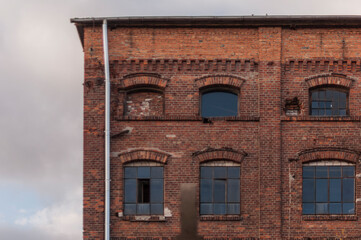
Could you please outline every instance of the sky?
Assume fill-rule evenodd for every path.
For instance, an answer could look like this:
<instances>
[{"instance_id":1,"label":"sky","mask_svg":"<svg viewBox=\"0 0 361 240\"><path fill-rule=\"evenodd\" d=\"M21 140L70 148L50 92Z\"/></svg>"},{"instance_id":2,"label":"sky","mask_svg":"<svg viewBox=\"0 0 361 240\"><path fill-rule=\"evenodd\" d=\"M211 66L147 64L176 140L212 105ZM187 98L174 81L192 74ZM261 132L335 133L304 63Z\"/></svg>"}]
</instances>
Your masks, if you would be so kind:
<instances>
[{"instance_id":1,"label":"sky","mask_svg":"<svg viewBox=\"0 0 361 240\"><path fill-rule=\"evenodd\" d=\"M77 240L82 238L82 112L83 54L81 45L74 25L70 23L70 18L78 17L153 16L195 16L260 15L315 15L361 15L361 1L357 0L229 0L86 0L16 0L10 1L0 0L0 143L0 240Z\"/></svg>"}]
</instances>

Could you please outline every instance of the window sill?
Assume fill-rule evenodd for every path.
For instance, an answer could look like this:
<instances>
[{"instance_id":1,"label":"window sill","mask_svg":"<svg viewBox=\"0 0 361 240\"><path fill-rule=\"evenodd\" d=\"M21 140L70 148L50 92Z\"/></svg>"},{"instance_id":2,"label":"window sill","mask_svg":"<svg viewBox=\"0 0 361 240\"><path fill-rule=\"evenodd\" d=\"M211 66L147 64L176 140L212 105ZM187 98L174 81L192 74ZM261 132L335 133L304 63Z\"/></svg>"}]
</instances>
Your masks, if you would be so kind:
<instances>
[{"instance_id":1,"label":"window sill","mask_svg":"<svg viewBox=\"0 0 361 240\"><path fill-rule=\"evenodd\" d=\"M243 217L239 215L202 215L204 216L200 216L200 221L239 221L243 220Z\"/></svg>"},{"instance_id":2,"label":"window sill","mask_svg":"<svg viewBox=\"0 0 361 240\"><path fill-rule=\"evenodd\" d=\"M334 116L330 117L310 116L281 116L281 121L310 121L310 122L314 121L325 122L360 122L361 120L361 116Z\"/></svg>"},{"instance_id":3,"label":"window sill","mask_svg":"<svg viewBox=\"0 0 361 240\"><path fill-rule=\"evenodd\" d=\"M303 221L357 221L358 219L359 218L355 215L303 215L302 218Z\"/></svg>"},{"instance_id":4,"label":"window sill","mask_svg":"<svg viewBox=\"0 0 361 240\"><path fill-rule=\"evenodd\" d=\"M121 216L120 219L124 221L137 222L166 222L167 220L167 218L163 215L128 215L126 216Z\"/></svg>"},{"instance_id":5,"label":"window sill","mask_svg":"<svg viewBox=\"0 0 361 240\"><path fill-rule=\"evenodd\" d=\"M116 118L117 121L204 121L204 119L206 119L212 121L247 121L252 122L259 121L259 117L251 116L241 116L221 117L213 117L203 118L199 116L189 115L187 116L147 116L137 117L125 116Z\"/></svg>"}]
</instances>

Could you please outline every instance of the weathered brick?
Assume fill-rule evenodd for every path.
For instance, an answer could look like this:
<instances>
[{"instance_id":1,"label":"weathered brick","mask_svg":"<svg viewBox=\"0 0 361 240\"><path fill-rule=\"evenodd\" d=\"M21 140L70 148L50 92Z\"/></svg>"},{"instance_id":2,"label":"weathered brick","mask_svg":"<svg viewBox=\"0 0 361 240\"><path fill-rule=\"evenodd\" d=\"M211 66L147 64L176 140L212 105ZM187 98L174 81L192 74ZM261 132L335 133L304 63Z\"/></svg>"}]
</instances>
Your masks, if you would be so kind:
<instances>
[{"instance_id":1,"label":"weathered brick","mask_svg":"<svg viewBox=\"0 0 361 240\"><path fill-rule=\"evenodd\" d=\"M180 183L199 183L200 163L214 159L225 158L241 164L241 216L198 217L198 236L208 239L361 239L361 208L356 201L356 214L351 216L302 216L302 164L309 161L335 159L355 163L356 175L361 173L359 165L361 136L360 132L361 112L361 29L354 25L326 26L294 27L285 20L285 24L266 25L261 23L251 25L214 27L207 25L201 27L183 26L146 27L141 24L135 27L114 25L108 32L112 91L112 110L111 132L116 133L127 127L133 127L132 133L112 138L111 151L120 155L111 159L111 239L173 239L180 234ZM82 27L85 57L84 106L84 239L104 239L104 77L102 33L100 23L78 25ZM168 209L171 216L162 221L134 221L116 216L118 212L123 212L123 164L143 158L164 163L164 207ZM209 123L203 123L200 113L201 88L223 85L239 89L238 116L211 119ZM348 117L310 117L310 89L324 84L349 88ZM299 116L286 116L284 109L286 99L299 99ZM355 178L355 199L361 198L360 178ZM141 89L157 88L157 92L135 91ZM147 106L146 99L152 99Z\"/></svg>"}]
</instances>

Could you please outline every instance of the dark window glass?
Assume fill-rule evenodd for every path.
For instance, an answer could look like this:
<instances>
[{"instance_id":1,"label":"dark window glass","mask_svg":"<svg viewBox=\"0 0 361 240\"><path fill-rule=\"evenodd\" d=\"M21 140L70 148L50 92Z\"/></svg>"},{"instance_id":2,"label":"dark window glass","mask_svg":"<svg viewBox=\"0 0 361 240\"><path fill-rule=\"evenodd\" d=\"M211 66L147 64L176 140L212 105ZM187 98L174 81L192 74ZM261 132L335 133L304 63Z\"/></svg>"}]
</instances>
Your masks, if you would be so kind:
<instances>
[{"instance_id":1,"label":"dark window glass","mask_svg":"<svg viewBox=\"0 0 361 240\"><path fill-rule=\"evenodd\" d=\"M213 178L213 167L202 167L201 170L201 174L202 178Z\"/></svg>"},{"instance_id":2,"label":"dark window glass","mask_svg":"<svg viewBox=\"0 0 361 240\"><path fill-rule=\"evenodd\" d=\"M163 167L124 167L124 215L145 215L156 214L158 215L163 214L163 197L164 193L163 186Z\"/></svg>"},{"instance_id":3,"label":"dark window glass","mask_svg":"<svg viewBox=\"0 0 361 240\"><path fill-rule=\"evenodd\" d=\"M354 190L355 188L354 181L355 168L352 166L303 166L303 191L302 195L303 209L303 214L355 214L354 207L355 196Z\"/></svg>"},{"instance_id":4,"label":"dark window glass","mask_svg":"<svg viewBox=\"0 0 361 240\"><path fill-rule=\"evenodd\" d=\"M151 206L152 214L159 215L163 214L163 204L151 204Z\"/></svg>"},{"instance_id":5,"label":"dark window glass","mask_svg":"<svg viewBox=\"0 0 361 240\"><path fill-rule=\"evenodd\" d=\"M302 210L303 208L303 214L315 214L315 204L313 203L303 203Z\"/></svg>"},{"instance_id":6,"label":"dark window glass","mask_svg":"<svg viewBox=\"0 0 361 240\"><path fill-rule=\"evenodd\" d=\"M215 203L214 206L214 214L217 215L222 215L226 214L226 204L222 203Z\"/></svg>"},{"instance_id":7,"label":"dark window glass","mask_svg":"<svg viewBox=\"0 0 361 240\"><path fill-rule=\"evenodd\" d=\"M130 203L136 203L137 201L137 183L136 179L125 179L124 184L124 190L125 198L125 202Z\"/></svg>"},{"instance_id":8,"label":"dark window glass","mask_svg":"<svg viewBox=\"0 0 361 240\"><path fill-rule=\"evenodd\" d=\"M341 176L341 168L339 167L329 167L329 174L330 178L340 178ZM345 167L344 168L345 170Z\"/></svg>"},{"instance_id":9,"label":"dark window glass","mask_svg":"<svg viewBox=\"0 0 361 240\"><path fill-rule=\"evenodd\" d=\"M137 205L135 204L124 204L124 214L127 215L135 215L137 210Z\"/></svg>"},{"instance_id":10,"label":"dark window glass","mask_svg":"<svg viewBox=\"0 0 361 240\"><path fill-rule=\"evenodd\" d=\"M329 214L342 214L342 207L340 203L330 203L329 208Z\"/></svg>"},{"instance_id":11,"label":"dark window glass","mask_svg":"<svg viewBox=\"0 0 361 240\"><path fill-rule=\"evenodd\" d=\"M227 188L228 192L227 190L228 197L227 195L228 202L236 202L234 203L240 202L240 197L239 193L240 185L240 181L237 179L228 179L228 184Z\"/></svg>"},{"instance_id":12,"label":"dark window glass","mask_svg":"<svg viewBox=\"0 0 361 240\"><path fill-rule=\"evenodd\" d=\"M154 178L163 178L163 167L152 167L151 170L151 177Z\"/></svg>"},{"instance_id":13,"label":"dark window glass","mask_svg":"<svg viewBox=\"0 0 361 240\"><path fill-rule=\"evenodd\" d=\"M138 176L136 177L141 178L150 178L150 167L139 167L137 168L138 170Z\"/></svg>"},{"instance_id":14,"label":"dark window glass","mask_svg":"<svg viewBox=\"0 0 361 240\"><path fill-rule=\"evenodd\" d=\"M238 95L230 92L220 91L213 91L211 92L207 92L202 94L201 101L201 116L204 117L214 117L233 116L237 116L238 110Z\"/></svg>"},{"instance_id":15,"label":"dark window glass","mask_svg":"<svg viewBox=\"0 0 361 240\"><path fill-rule=\"evenodd\" d=\"M353 202L354 198L354 179L352 178L347 178L343 179L343 198L344 202Z\"/></svg>"},{"instance_id":16,"label":"dark window glass","mask_svg":"<svg viewBox=\"0 0 361 240\"><path fill-rule=\"evenodd\" d=\"M306 167L307 166L303 167L303 178L314 178L315 172L315 167L310 167L308 166Z\"/></svg>"},{"instance_id":17,"label":"dark window glass","mask_svg":"<svg viewBox=\"0 0 361 240\"><path fill-rule=\"evenodd\" d=\"M200 208L200 214L203 215L209 215L213 214L213 204L205 203L201 203Z\"/></svg>"},{"instance_id":18,"label":"dark window glass","mask_svg":"<svg viewBox=\"0 0 361 240\"><path fill-rule=\"evenodd\" d=\"M328 198L328 179L316 179L316 202L327 202Z\"/></svg>"},{"instance_id":19,"label":"dark window glass","mask_svg":"<svg viewBox=\"0 0 361 240\"><path fill-rule=\"evenodd\" d=\"M317 88L312 90L311 89L310 110L310 114L316 116L347 116L347 89L325 88Z\"/></svg>"},{"instance_id":20,"label":"dark window glass","mask_svg":"<svg viewBox=\"0 0 361 240\"><path fill-rule=\"evenodd\" d=\"M315 188L314 179L303 179L303 202L314 202L315 196Z\"/></svg>"},{"instance_id":21,"label":"dark window glass","mask_svg":"<svg viewBox=\"0 0 361 240\"><path fill-rule=\"evenodd\" d=\"M227 214L239 214L240 212L240 204L227 204Z\"/></svg>"},{"instance_id":22,"label":"dark window glass","mask_svg":"<svg viewBox=\"0 0 361 240\"><path fill-rule=\"evenodd\" d=\"M124 171L124 177L127 178L136 178L137 174L137 170L136 168L132 168L128 167L129 168L125 168Z\"/></svg>"},{"instance_id":23,"label":"dark window glass","mask_svg":"<svg viewBox=\"0 0 361 240\"><path fill-rule=\"evenodd\" d=\"M316 214L327 214L328 212L328 203L316 203Z\"/></svg>"},{"instance_id":24,"label":"dark window glass","mask_svg":"<svg viewBox=\"0 0 361 240\"><path fill-rule=\"evenodd\" d=\"M149 215L150 213L150 204L142 204L138 203L137 206L137 214L144 215Z\"/></svg>"},{"instance_id":25,"label":"dark window glass","mask_svg":"<svg viewBox=\"0 0 361 240\"><path fill-rule=\"evenodd\" d=\"M344 167L342 168L343 176L346 177L354 177L354 167Z\"/></svg>"},{"instance_id":26,"label":"dark window glass","mask_svg":"<svg viewBox=\"0 0 361 240\"><path fill-rule=\"evenodd\" d=\"M153 203L162 203L163 201L163 179L151 179L150 184L150 192L152 193L151 195L150 202Z\"/></svg>"},{"instance_id":27,"label":"dark window glass","mask_svg":"<svg viewBox=\"0 0 361 240\"><path fill-rule=\"evenodd\" d=\"M322 167L316 167L316 178L327 178L328 176L328 167L320 166Z\"/></svg>"},{"instance_id":28,"label":"dark window glass","mask_svg":"<svg viewBox=\"0 0 361 240\"><path fill-rule=\"evenodd\" d=\"M226 178L227 174L227 168L225 167L214 167L214 178Z\"/></svg>"},{"instance_id":29,"label":"dark window glass","mask_svg":"<svg viewBox=\"0 0 361 240\"><path fill-rule=\"evenodd\" d=\"M201 177L200 182L200 215L215 215L236 214L240 214L240 167L201 167L200 170Z\"/></svg>"},{"instance_id":30,"label":"dark window glass","mask_svg":"<svg viewBox=\"0 0 361 240\"><path fill-rule=\"evenodd\" d=\"M344 203L343 206L343 214L353 214L355 213L354 204L355 203Z\"/></svg>"},{"instance_id":31,"label":"dark window glass","mask_svg":"<svg viewBox=\"0 0 361 240\"><path fill-rule=\"evenodd\" d=\"M221 180L215 179L214 182L214 191L213 198L214 202L220 203L224 203L226 199L226 180Z\"/></svg>"},{"instance_id":32,"label":"dark window glass","mask_svg":"<svg viewBox=\"0 0 361 240\"><path fill-rule=\"evenodd\" d=\"M330 202L341 202L341 179L330 179L329 182L330 185L329 190L329 198Z\"/></svg>"},{"instance_id":33,"label":"dark window glass","mask_svg":"<svg viewBox=\"0 0 361 240\"><path fill-rule=\"evenodd\" d=\"M212 187L213 181L210 179L201 179L200 194L200 200L202 203L205 202L212 202L212 198L213 186Z\"/></svg>"},{"instance_id":34,"label":"dark window glass","mask_svg":"<svg viewBox=\"0 0 361 240\"><path fill-rule=\"evenodd\" d=\"M240 176L240 171L239 167L228 167L228 178L238 178L239 180Z\"/></svg>"}]
</instances>

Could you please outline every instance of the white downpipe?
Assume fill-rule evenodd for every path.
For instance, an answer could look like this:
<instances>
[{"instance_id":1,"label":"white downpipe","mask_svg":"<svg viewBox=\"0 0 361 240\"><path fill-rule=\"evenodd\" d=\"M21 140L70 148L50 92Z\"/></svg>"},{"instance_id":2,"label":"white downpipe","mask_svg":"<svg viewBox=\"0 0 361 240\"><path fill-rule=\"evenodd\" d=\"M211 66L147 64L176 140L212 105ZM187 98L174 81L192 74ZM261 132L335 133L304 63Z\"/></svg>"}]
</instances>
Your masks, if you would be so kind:
<instances>
[{"instance_id":1,"label":"white downpipe","mask_svg":"<svg viewBox=\"0 0 361 240\"><path fill-rule=\"evenodd\" d=\"M104 57L105 79L105 234L105 240L110 240L110 84L109 63L108 46L107 25L107 21L105 18L103 21L103 41Z\"/></svg>"}]
</instances>

